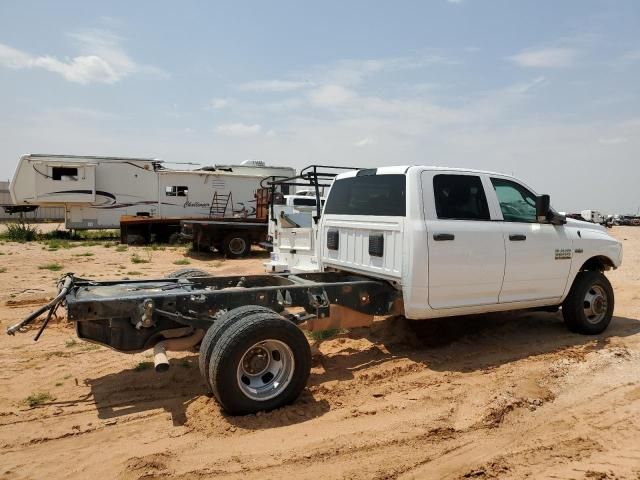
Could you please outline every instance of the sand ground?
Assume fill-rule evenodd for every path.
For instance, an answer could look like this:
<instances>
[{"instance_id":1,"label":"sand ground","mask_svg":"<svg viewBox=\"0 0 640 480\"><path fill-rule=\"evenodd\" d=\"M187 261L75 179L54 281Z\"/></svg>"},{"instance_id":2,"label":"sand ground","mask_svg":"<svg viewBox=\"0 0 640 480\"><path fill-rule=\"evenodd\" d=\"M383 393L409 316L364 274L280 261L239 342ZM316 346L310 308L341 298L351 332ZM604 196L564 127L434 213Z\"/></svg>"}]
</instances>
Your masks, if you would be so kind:
<instances>
[{"instance_id":1,"label":"sand ground","mask_svg":"<svg viewBox=\"0 0 640 480\"><path fill-rule=\"evenodd\" d=\"M615 317L607 332L591 338L567 332L559 314L521 312L423 323L417 328L399 319L381 320L369 329L357 329L323 342L314 362L308 388L294 405L272 412L242 417L226 417L206 391L198 372L196 353L174 354L170 371L160 376L147 367L151 354L124 355L77 340L63 315L47 329L38 344L33 342L34 330L9 338L3 330L46 301L54 292L54 284L60 273L38 268L56 262L79 275L99 279L157 277L182 267L172 263L185 257L185 247L154 250L131 246L124 252L98 244L50 251L41 243L0 245L0 479L55 479L354 478L511 478L640 479L640 228L618 226L610 232L624 243L625 253L623 268L607 273L616 293ZM204 268L216 274L261 273L265 254L256 252L250 259L232 261L213 256L191 258L189 267ZM39 405L28 406L26 398L46 393ZM132 264L132 254L151 262Z\"/></svg>"}]
</instances>

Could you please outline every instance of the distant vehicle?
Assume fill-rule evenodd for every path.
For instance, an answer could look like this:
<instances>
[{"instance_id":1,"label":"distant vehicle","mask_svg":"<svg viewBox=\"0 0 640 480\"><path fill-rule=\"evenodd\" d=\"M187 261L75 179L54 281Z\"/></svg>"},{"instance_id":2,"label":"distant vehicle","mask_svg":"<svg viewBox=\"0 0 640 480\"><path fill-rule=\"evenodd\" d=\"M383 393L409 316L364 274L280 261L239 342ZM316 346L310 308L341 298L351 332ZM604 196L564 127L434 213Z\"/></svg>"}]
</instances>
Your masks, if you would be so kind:
<instances>
[{"instance_id":1,"label":"distant vehicle","mask_svg":"<svg viewBox=\"0 0 640 480\"><path fill-rule=\"evenodd\" d=\"M169 169L158 159L37 154L29 154L21 157L10 186L11 197L16 205L61 205L65 207L65 226L70 229L96 229L119 228L122 216L147 217L144 233L149 237L155 232L158 236L166 237L179 231L179 220L171 222L165 219L194 218L256 218L257 207L255 194L262 179L271 176L289 177L295 175L294 168L265 166L263 162L250 161L237 165L219 165L192 170ZM130 234L141 235L134 226L144 222L135 222ZM166 220L156 224L147 218ZM167 240L157 237L156 241Z\"/></svg>"},{"instance_id":2,"label":"distant vehicle","mask_svg":"<svg viewBox=\"0 0 640 480\"><path fill-rule=\"evenodd\" d=\"M603 214L598 211L594 210L581 210L581 217L586 221L598 224L605 224L605 218Z\"/></svg>"},{"instance_id":3,"label":"distant vehicle","mask_svg":"<svg viewBox=\"0 0 640 480\"><path fill-rule=\"evenodd\" d=\"M312 193L301 195L299 191L294 195L284 196L284 204L274 205L271 211L268 231L271 242L271 250L270 261L264 263L265 270L269 273L280 273L287 272L296 273L317 271L319 267L315 251L316 224L314 218L317 202ZM321 197L321 203L323 207L325 199Z\"/></svg>"}]
</instances>

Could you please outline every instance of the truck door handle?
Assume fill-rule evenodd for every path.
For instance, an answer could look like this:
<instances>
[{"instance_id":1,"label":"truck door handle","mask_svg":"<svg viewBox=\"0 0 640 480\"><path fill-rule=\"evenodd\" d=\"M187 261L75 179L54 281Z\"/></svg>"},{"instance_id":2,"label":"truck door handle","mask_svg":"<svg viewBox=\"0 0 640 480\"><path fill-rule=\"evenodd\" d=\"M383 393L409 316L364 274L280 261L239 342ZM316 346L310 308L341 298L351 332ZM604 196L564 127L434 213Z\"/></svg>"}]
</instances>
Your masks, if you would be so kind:
<instances>
[{"instance_id":1,"label":"truck door handle","mask_svg":"<svg viewBox=\"0 0 640 480\"><path fill-rule=\"evenodd\" d=\"M455 239L455 237L453 234L445 233L437 233L433 235L433 239L436 241L451 241Z\"/></svg>"},{"instance_id":2,"label":"truck door handle","mask_svg":"<svg viewBox=\"0 0 640 480\"><path fill-rule=\"evenodd\" d=\"M526 239L526 235L522 234L511 234L510 233L509 238L511 241L525 241Z\"/></svg>"}]
</instances>

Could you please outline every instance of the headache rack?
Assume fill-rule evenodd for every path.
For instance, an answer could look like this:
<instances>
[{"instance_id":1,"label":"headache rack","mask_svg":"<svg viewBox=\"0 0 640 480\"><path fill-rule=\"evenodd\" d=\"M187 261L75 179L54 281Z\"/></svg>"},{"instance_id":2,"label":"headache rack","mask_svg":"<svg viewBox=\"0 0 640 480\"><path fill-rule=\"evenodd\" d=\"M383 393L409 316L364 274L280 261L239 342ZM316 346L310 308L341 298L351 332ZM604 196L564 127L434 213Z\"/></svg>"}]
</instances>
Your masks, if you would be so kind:
<instances>
[{"instance_id":1,"label":"headache rack","mask_svg":"<svg viewBox=\"0 0 640 480\"><path fill-rule=\"evenodd\" d=\"M321 198L324 192L324 189L330 187L334 179L339 174L351 170L359 170L355 167L345 167L321 165L311 165L302 169L298 175L291 177L283 177L273 176L267 177L261 181L260 185L262 189L269 192L270 201L268 202L270 210L271 218L273 218L273 208L277 201L276 187L279 187L282 192L284 187L288 186L299 187L312 187L315 193L316 205L316 214L313 219L317 223L322 211L322 205Z\"/></svg>"}]
</instances>

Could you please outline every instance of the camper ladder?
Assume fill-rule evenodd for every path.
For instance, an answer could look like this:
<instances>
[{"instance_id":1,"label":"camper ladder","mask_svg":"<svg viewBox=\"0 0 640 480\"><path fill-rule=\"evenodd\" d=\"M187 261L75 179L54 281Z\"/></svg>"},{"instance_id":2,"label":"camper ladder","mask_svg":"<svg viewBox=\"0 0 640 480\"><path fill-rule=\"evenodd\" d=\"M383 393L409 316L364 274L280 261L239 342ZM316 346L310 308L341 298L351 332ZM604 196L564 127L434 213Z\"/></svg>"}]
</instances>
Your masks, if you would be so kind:
<instances>
[{"instance_id":1,"label":"camper ladder","mask_svg":"<svg viewBox=\"0 0 640 480\"><path fill-rule=\"evenodd\" d=\"M224 194L219 195L217 191L215 191L212 200L210 208L209 217L224 217L228 208L229 204L233 205L232 200L232 193Z\"/></svg>"}]
</instances>

